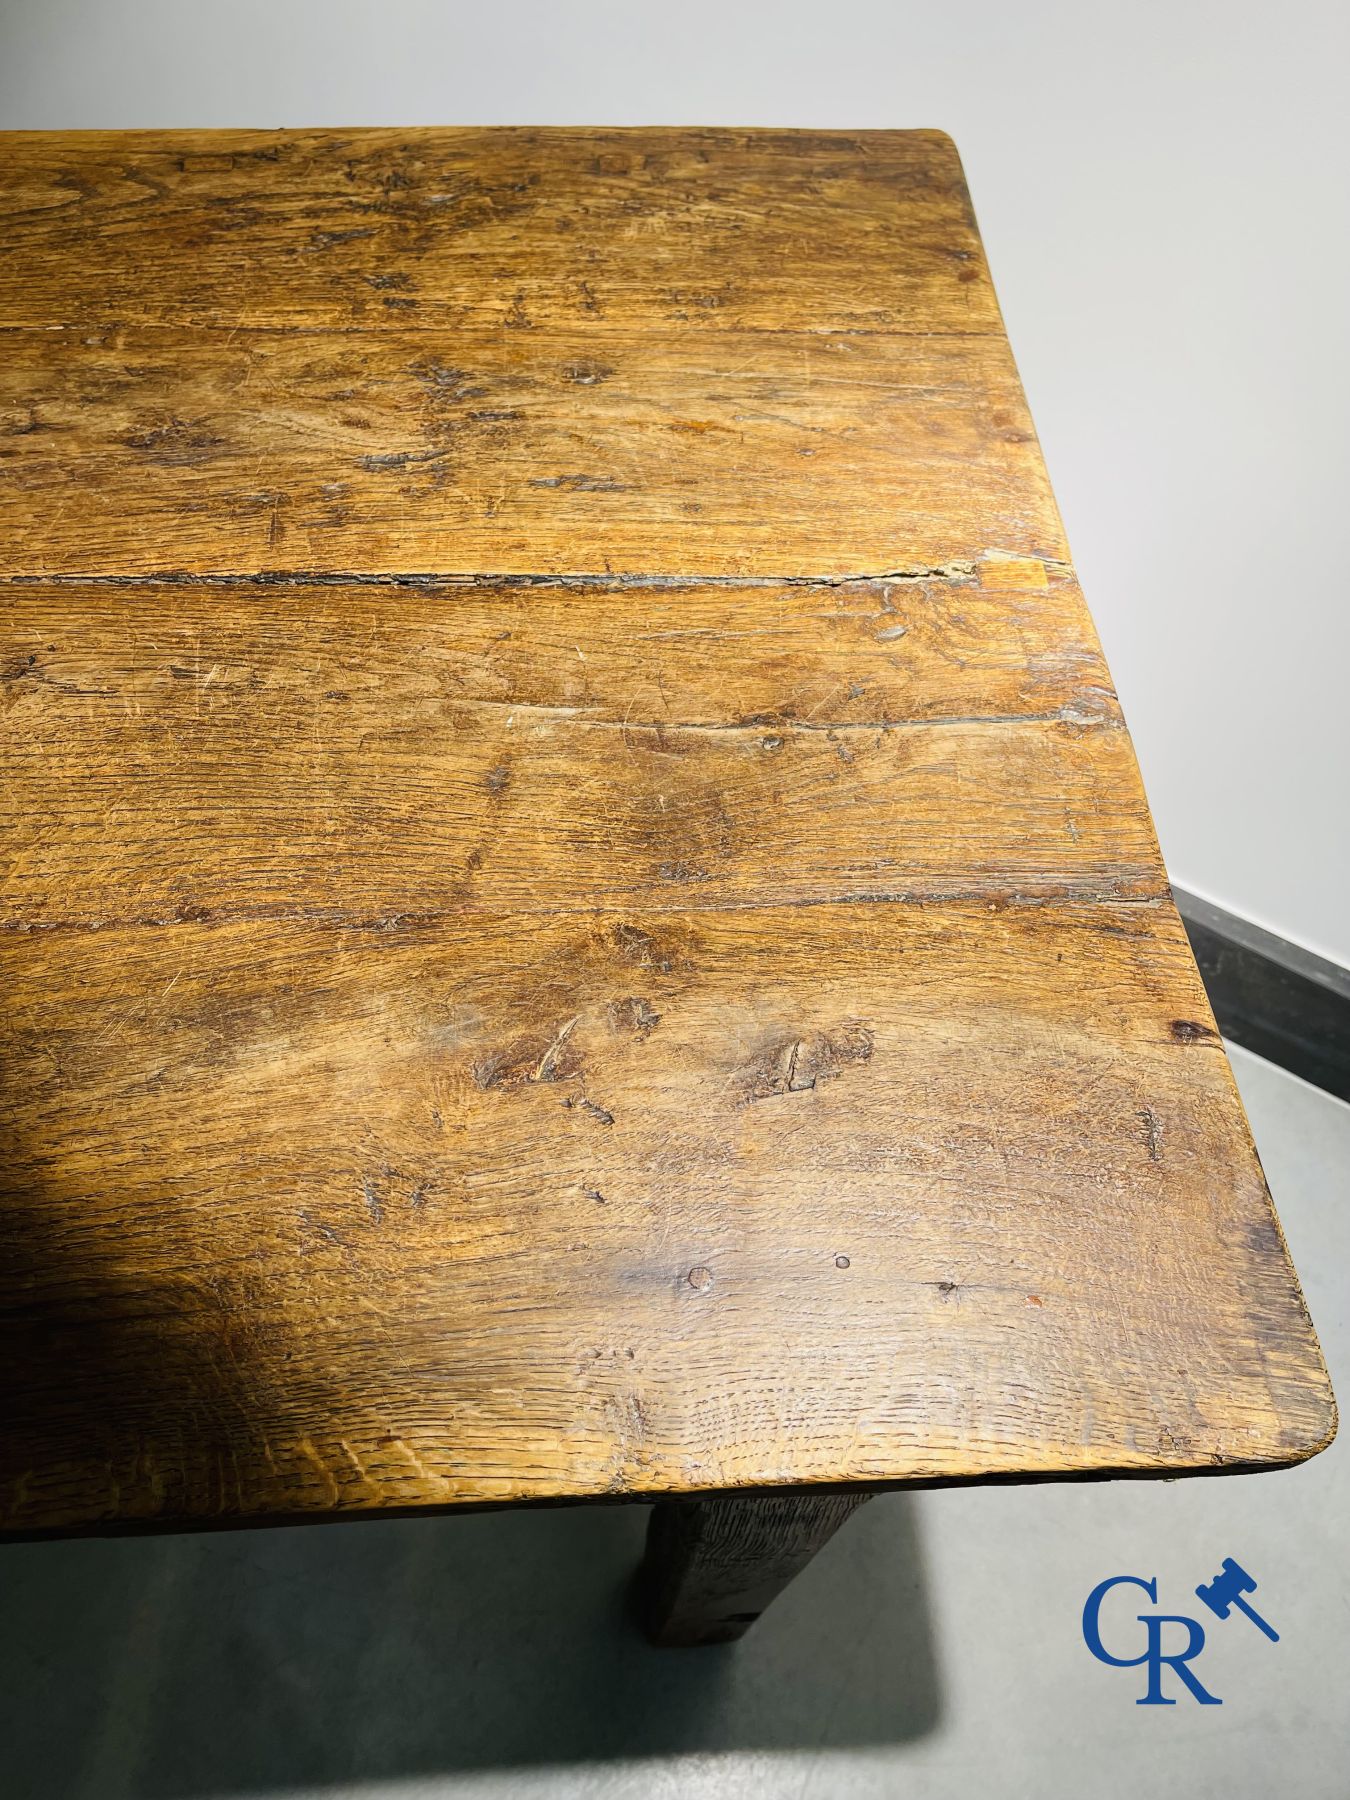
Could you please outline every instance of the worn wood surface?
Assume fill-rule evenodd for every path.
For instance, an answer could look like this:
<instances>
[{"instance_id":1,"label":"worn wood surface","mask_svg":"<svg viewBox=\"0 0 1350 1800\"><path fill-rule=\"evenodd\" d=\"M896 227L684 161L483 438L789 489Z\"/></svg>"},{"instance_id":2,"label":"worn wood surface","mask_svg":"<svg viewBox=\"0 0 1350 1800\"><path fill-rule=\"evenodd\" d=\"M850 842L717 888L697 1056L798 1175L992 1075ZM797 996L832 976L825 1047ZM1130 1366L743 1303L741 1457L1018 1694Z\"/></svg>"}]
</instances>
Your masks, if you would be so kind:
<instances>
[{"instance_id":1,"label":"worn wood surface","mask_svg":"<svg viewBox=\"0 0 1350 1800\"><path fill-rule=\"evenodd\" d=\"M365 333L226 333L143 327L7 331L0 375L0 532L21 567L53 573L234 572L264 569L475 573L820 574L943 568L990 547L1051 558L1063 552L1058 523L1007 348L1001 337L724 331L711 338L683 327L606 333L579 325L513 333L502 327L405 333L386 317ZM981 542L969 538L971 510L982 520Z\"/></svg>"},{"instance_id":2,"label":"worn wood surface","mask_svg":"<svg viewBox=\"0 0 1350 1800\"><path fill-rule=\"evenodd\" d=\"M475 326L519 332L575 325L593 343L650 329L997 334L1001 325L957 153L940 131L837 133L665 129L613 130L503 128L423 131L6 134L0 324L42 327L118 323L268 330L386 332Z\"/></svg>"},{"instance_id":3,"label":"worn wood surface","mask_svg":"<svg viewBox=\"0 0 1350 1800\"><path fill-rule=\"evenodd\" d=\"M0 746L6 797L0 891L0 1526L33 1530L505 1501L1070 1472L1170 1472L1296 1461L1333 1429L1329 1387L1159 858L1127 734L1064 546L950 144L938 134L419 132L10 137L0 162L0 580Z\"/></svg>"},{"instance_id":4,"label":"worn wood surface","mask_svg":"<svg viewBox=\"0 0 1350 1800\"><path fill-rule=\"evenodd\" d=\"M849 1495L740 1497L664 1502L652 1510L637 1592L642 1621L653 1642L664 1647L694 1647L737 1640L869 1496Z\"/></svg>"},{"instance_id":5,"label":"worn wood surface","mask_svg":"<svg viewBox=\"0 0 1350 1800\"><path fill-rule=\"evenodd\" d=\"M700 906L824 901L890 896L1159 894L1163 882L1127 735L1095 646L1062 638L1081 602L1071 581L1032 591L1009 585L1023 566L990 563L970 582L696 588L280 588L259 593L213 587L12 587L3 676L11 731L12 859L0 892L15 922L58 925L72 917L154 921L193 911L380 919L448 910L555 910L695 899Z\"/></svg>"},{"instance_id":6,"label":"worn wood surface","mask_svg":"<svg viewBox=\"0 0 1350 1800\"><path fill-rule=\"evenodd\" d=\"M0 472L0 536L22 568L59 572L319 570L435 572L850 573L940 567L989 547L1062 557L1062 533L997 312L954 149L940 134L509 132L215 135L209 142L163 133L10 136L0 202Z\"/></svg>"}]
</instances>

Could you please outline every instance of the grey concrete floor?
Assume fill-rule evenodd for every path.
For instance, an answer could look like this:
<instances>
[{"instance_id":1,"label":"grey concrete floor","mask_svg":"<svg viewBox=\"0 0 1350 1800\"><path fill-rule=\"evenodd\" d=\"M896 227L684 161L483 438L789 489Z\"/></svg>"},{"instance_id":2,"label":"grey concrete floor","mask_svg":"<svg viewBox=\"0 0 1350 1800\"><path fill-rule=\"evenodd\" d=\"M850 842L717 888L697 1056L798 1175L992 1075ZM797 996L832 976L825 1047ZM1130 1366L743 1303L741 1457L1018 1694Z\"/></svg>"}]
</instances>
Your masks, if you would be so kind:
<instances>
[{"instance_id":1,"label":"grey concrete floor","mask_svg":"<svg viewBox=\"0 0 1350 1800\"><path fill-rule=\"evenodd\" d=\"M1276 1474L1183 1481L988 1488L881 1497L862 1511L740 1646L695 1652L651 1652L623 1619L622 1591L640 1550L644 1508L590 1508L189 1537L14 1546L0 1550L0 1794L8 1800L186 1800L268 1794L422 1800L509 1796L829 1800L829 1796L1166 1796L1340 1800L1350 1792L1350 1441L1303 1466ZM1346 1270L1350 1263L1350 1109L1237 1050L1235 1067L1282 1218L1339 1390L1350 1395ZM1274 1645L1243 1619L1213 1620L1196 1670L1223 1706L1138 1707L1140 1672L1094 1662L1079 1635L1084 1596L1108 1574L1156 1575L1166 1610L1198 1612L1193 1588L1232 1555L1259 1579L1257 1603L1282 1635Z\"/></svg>"}]
</instances>

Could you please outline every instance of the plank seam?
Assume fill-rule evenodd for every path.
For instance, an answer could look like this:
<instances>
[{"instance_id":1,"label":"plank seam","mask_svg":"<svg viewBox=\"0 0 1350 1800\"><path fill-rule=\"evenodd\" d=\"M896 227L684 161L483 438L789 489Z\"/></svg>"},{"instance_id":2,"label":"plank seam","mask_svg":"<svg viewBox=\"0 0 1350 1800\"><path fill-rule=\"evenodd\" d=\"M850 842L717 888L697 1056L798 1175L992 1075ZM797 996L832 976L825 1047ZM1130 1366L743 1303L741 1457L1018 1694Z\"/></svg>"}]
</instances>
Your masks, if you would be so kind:
<instances>
[{"instance_id":1,"label":"plank seam","mask_svg":"<svg viewBox=\"0 0 1350 1800\"><path fill-rule=\"evenodd\" d=\"M676 590L688 588L864 587L881 582L944 582L974 584L979 565L971 559L957 559L949 563L830 574L736 575L727 574L608 572L534 573L475 571L374 572L370 571L280 570L202 572L178 570L109 573L24 571L0 576L0 586L142 588L146 587L255 588L374 586L402 589L453 586L468 588L531 588L536 587ZM1028 553L1014 560L1040 563L1048 574L1073 578L1072 565L1062 560Z\"/></svg>"},{"instance_id":2,"label":"plank seam","mask_svg":"<svg viewBox=\"0 0 1350 1800\"><path fill-rule=\"evenodd\" d=\"M943 893L900 891L811 897L715 901L705 906L674 906L667 901L637 897L630 906L617 901L590 907L529 908L513 906L444 908L383 915L362 915L331 908L215 911L205 907L189 907L180 912L124 918L47 920L0 919L0 932L21 935L68 931L81 933L181 926L218 927L260 923L298 924L374 933L416 929L455 921L466 922L485 917L536 918L608 917L638 911L645 915L714 915L738 912L767 912L851 905L899 905L936 908L976 905L988 910L1047 907L1065 910L1122 907L1155 909L1171 902L1170 889L1132 892L1110 888L1069 893L1011 894L993 887Z\"/></svg>"}]
</instances>

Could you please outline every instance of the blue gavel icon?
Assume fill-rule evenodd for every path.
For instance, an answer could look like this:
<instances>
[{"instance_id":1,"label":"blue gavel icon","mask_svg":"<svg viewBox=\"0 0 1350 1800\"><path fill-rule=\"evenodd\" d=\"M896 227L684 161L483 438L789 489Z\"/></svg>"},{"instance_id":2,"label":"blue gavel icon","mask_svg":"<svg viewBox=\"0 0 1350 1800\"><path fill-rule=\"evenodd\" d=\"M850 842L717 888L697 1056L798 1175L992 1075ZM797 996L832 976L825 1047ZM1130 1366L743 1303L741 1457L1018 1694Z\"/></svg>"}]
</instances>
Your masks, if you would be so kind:
<instances>
[{"instance_id":1,"label":"blue gavel icon","mask_svg":"<svg viewBox=\"0 0 1350 1800\"><path fill-rule=\"evenodd\" d=\"M1245 1593L1253 1592L1258 1584L1233 1558L1225 1558L1220 1572L1210 1583L1197 1586L1196 1595L1219 1619L1227 1619L1232 1606L1236 1606L1273 1642L1279 1642L1278 1633L1241 1597Z\"/></svg>"}]
</instances>

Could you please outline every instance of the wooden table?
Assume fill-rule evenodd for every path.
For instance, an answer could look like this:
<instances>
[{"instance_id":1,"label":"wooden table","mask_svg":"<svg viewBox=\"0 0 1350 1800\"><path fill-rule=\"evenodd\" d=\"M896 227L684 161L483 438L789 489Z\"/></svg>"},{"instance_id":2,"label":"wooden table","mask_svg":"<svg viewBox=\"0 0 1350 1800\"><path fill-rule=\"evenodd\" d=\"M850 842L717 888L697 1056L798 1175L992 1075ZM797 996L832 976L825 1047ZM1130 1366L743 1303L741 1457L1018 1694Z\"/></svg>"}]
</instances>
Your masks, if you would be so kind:
<instances>
[{"instance_id":1,"label":"wooden table","mask_svg":"<svg viewBox=\"0 0 1350 1800\"><path fill-rule=\"evenodd\" d=\"M1076 582L951 142L937 132L509 131L10 135L0 162L0 545L4 549L3 1210L0 1236L0 1522L13 1533L220 1524L542 1500L659 1499L647 1578L652 1630L670 1642L734 1636L866 1492L889 1483L1254 1469L1301 1460L1334 1430L1329 1384L1165 876L1122 715Z\"/></svg>"}]
</instances>

